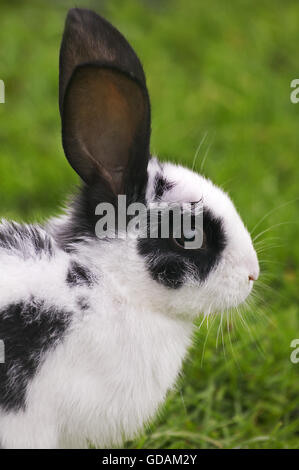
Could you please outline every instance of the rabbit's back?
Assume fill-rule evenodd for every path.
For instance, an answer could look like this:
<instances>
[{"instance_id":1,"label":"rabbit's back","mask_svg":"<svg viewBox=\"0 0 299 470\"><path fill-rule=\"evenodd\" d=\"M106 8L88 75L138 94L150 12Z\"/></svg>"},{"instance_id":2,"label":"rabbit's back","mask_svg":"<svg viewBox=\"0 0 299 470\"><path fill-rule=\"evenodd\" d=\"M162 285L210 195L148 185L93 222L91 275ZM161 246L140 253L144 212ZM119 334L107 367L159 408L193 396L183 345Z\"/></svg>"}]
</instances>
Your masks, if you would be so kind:
<instances>
[{"instance_id":1,"label":"rabbit's back","mask_svg":"<svg viewBox=\"0 0 299 470\"><path fill-rule=\"evenodd\" d=\"M12 221L8 221L2 218L0 226L0 257L4 254L17 256L17 257L25 259L43 256L51 257L54 253L54 241L41 226L34 224L22 224Z\"/></svg>"},{"instance_id":2,"label":"rabbit's back","mask_svg":"<svg viewBox=\"0 0 299 470\"><path fill-rule=\"evenodd\" d=\"M54 349L57 344L62 341L71 322L74 310L71 300L68 281L75 281L72 262L70 256L58 248L53 238L40 226L3 221L0 225L0 337L4 346L4 362L0 364L0 409L9 412L14 412L25 408L27 388L49 351Z\"/></svg>"}]
</instances>

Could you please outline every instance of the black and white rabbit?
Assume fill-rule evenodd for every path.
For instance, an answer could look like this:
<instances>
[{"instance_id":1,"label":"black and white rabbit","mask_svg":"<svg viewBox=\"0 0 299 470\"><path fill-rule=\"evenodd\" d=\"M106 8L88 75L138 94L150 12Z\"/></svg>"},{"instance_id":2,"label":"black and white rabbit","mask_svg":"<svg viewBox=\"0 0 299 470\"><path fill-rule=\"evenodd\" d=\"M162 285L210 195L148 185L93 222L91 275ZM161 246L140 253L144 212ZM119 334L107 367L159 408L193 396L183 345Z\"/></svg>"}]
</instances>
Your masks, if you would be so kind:
<instances>
[{"instance_id":1,"label":"black and white rabbit","mask_svg":"<svg viewBox=\"0 0 299 470\"><path fill-rule=\"evenodd\" d=\"M124 439L132 438L153 416L169 390L175 383L192 336L192 322L200 312L206 314L238 305L248 296L259 273L258 261L250 236L229 197L210 181L188 169L150 157L150 103L143 69L133 50L121 34L103 18L88 10L73 9L68 13L60 54L60 91L59 96L63 145L68 161L82 179L82 187L64 215L51 221L44 227L3 221L0 227L0 338L5 344L5 362L0 365L0 446L7 448L84 448L91 442L100 447L120 445ZM116 203L118 194L126 194L128 202L142 202L147 205L158 200L170 204L203 201L204 243L199 250L188 250L172 239L127 237L100 240L95 234L95 226L98 220L95 209L100 202Z\"/></svg>"}]
</instances>

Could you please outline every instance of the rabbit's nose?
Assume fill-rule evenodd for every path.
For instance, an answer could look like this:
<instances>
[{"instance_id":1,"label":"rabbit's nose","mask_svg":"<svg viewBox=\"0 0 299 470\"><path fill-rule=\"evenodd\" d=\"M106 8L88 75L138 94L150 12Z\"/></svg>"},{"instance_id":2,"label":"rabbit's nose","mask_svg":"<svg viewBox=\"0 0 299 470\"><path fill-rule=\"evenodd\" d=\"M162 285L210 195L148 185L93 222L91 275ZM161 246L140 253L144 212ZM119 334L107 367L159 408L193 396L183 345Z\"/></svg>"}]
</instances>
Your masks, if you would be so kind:
<instances>
[{"instance_id":1,"label":"rabbit's nose","mask_svg":"<svg viewBox=\"0 0 299 470\"><path fill-rule=\"evenodd\" d=\"M259 270L257 270L255 271L250 274L249 275L248 277L249 281L256 281L258 279L259 275Z\"/></svg>"},{"instance_id":2,"label":"rabbit's nose","mask_svg":"<svg viewBox=\"0 0 299 470\"><path fill-rule=\"evenodd\" d=\"M258 279L260 270L258 261L257 256L255 251L253 251L246 261L246 267L248 275L248 280L251 281L255 281Z\"/></svg>"}]
</instances>

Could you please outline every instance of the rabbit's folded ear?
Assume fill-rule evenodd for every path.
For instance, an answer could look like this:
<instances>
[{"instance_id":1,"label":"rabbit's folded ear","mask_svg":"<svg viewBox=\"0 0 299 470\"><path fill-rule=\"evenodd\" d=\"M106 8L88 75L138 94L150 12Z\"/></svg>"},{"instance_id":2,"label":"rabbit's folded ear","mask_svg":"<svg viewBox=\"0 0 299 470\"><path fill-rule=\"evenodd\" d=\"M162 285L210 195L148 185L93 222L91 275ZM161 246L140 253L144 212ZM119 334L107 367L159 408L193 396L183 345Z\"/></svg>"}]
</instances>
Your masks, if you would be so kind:
<instances>
[{"instance_id":1,"label":"rabbit's folded ear","mask_svg":"<svg viewBox=\"0 0 299 470\"><path fill-rule=\"evenodd\" d=\"M59 103L62 122L62 136L65 153L71 165L84 181L89 185L100 182L116 195L122 193L138 194L146 183L149 154L150 126L150 104L143 70L139 59L124 37L104 19L89 10L73 9L68 12L60 53Z\"/></svg>"}]
</instances>

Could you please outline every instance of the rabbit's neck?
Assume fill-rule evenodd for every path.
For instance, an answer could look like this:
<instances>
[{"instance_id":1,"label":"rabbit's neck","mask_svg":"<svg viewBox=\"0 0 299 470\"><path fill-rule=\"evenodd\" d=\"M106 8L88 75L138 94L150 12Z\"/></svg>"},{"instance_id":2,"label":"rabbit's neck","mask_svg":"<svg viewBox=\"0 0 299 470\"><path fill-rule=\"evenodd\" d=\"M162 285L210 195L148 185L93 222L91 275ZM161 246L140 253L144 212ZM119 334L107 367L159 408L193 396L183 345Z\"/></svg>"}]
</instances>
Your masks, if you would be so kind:
<instances>
[{"instance_id":1,"label":"rabbit's neck","mask_svg":"<svg viewBox=\"0 0 299 470\"><path fill-rule=\"evenodd\" d=\"M84 265L89 267L96 275L100 279L99 288L103 288L105 293L105 298L114 298L116 303L120 303L123 307L127 304L129 309L134 308L140 310L160 312L164 316L185 319L192 323L194 316L185 310L186 300L183 292L179 289L169 289L159 283L155 280L153 280L147 267L147 260L139 255L135 240L121 240L105 241L93 240L81 245L78 251L78 258Z\"/></svg>"}]
</instances>

